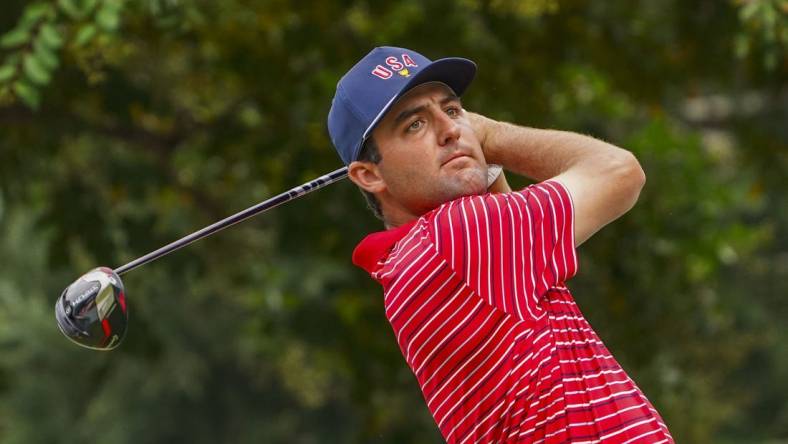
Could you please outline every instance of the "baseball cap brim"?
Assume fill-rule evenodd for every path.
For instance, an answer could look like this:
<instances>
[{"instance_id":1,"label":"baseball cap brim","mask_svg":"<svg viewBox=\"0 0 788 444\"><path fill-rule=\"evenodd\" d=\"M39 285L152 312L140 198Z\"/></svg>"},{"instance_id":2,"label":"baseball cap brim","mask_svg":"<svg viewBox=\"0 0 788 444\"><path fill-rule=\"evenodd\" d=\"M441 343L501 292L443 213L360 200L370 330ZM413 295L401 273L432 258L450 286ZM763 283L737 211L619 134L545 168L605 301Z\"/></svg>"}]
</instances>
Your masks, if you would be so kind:
<instances>
[{"instance_id":1,"label":"baseball cap brim","mask_svg":"<svg viewBox=\"0 0 788 444\"><path fill-rule=\"evenodd\" d=\"M381 110L365 131L362 140L357 150L370 135L376 126L398 99L417 86L430 82L442 82L452 89L457 96L461 96L475 77L477 67L473 61L458 57L450 57L433 61L413 76L389 101ZM354 158L359 155L356 151Z\"/></svg>"}]
</instances>

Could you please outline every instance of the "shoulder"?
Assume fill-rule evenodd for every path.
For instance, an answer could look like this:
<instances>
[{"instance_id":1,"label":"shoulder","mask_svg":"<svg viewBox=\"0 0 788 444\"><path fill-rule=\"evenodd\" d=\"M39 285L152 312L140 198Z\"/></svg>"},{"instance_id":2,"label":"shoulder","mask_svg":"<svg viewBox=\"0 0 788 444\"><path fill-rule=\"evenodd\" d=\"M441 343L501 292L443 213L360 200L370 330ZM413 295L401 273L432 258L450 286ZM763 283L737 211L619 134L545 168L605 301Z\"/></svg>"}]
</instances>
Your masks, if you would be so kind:
<instances>
[{"instance_id":1,"label":"shoulder","mask_svg":"<svg viewBox=\"0 0 788 444\"><path fill-rule=\"evenodd\" d=\"M520 190L504 193L490 193L479 195L465 196L443 204L422 217L431 225L451 224L461 222L466 222L477 219L493 216L503 211L522 210L529 208L538 208L546 204L566 203L571 204L567 190L561 183L554 180L550 180L530 185Z\"/></svg>"},{"instance_id":2,"label":"shoulder","mask_svg":"<svg viewBox=\"0 0 788 444\"><path fill-rule=\"evenodd\" d=\"M409 226L408 230L401 230L402 236L388 247L385 253L379 255L375 265L369 273L386 288L399 275L413 268L414 264L432 260L436 256L434 247L426 226L426 219L422 217Z\"/></svg>"}]
</instances>

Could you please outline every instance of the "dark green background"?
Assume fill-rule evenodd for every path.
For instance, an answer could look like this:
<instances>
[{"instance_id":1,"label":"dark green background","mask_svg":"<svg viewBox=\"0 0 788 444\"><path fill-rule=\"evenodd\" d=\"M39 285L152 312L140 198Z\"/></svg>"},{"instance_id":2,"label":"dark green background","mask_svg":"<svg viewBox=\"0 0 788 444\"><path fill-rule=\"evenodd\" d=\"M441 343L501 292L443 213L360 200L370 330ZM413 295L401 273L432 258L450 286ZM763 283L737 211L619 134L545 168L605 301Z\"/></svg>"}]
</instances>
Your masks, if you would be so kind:
<instances>
[{"instance_id":1,"label":"dark green background","mask_svg":"<svg viewBox=\"0 0 788 444\"><path fill-rule=\"evenodd\" d=\"M327 135L325 120L337 79L372 47L383 44L410 47L432 58L456 55L476 60L480 73L465 97L466 108L503 120L588 133L634 151L649 178L636 208L580 248L581 271L570 284L582 309L605 342L663 415L679 443L763 443L788 441L788 208L785 195L788 166L788 2L783 0L711 1L406 0L393 2L290 0L61 0L49 2L6 0L0 20L0 238L0 441L11 443L244 443L436 443L442 441L383 315L381 290L349 261L353 246L368 232L381 229L350 182L338 183L125 275L131 316L128 336L120 348L107 354L79 349L59 335L52 306L65 285L98 264L115 267L238 210L341 166Z\"/></svg>"}]
</instances>

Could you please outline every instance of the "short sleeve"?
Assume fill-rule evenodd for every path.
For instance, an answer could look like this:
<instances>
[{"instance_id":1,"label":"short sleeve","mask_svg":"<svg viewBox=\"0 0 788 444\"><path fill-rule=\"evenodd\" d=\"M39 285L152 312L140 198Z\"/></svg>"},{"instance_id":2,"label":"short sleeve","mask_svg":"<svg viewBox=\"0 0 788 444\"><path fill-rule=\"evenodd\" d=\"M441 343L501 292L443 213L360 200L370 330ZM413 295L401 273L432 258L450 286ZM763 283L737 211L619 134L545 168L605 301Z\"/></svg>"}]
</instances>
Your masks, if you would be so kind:
<instances>
[{"instance_id":1,"label":"short sleeve","mask_svg":"<svg viewBox=\"0 0 788 444\"><path fill-rule=\"evenodd\" d=\"M574 243L573 208L570 195L561 183L552 180L532 185L516 192L465 197L445 204L433 212L430 223L436 249L472 289L491 304L522 319L541 318L539 301L550 288L561 286L577 272L577 261Z\"/></svg>"}]
</instances>

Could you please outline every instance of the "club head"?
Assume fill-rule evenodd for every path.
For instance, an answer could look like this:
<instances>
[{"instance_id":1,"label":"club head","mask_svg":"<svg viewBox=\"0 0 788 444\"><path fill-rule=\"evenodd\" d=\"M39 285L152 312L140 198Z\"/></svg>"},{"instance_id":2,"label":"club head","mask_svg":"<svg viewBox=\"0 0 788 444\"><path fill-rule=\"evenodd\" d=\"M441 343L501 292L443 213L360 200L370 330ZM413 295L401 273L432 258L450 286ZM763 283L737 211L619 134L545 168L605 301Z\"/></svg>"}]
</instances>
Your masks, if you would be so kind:
<instances>
[{"instance_id":1,"label":"club head","mask_svg":"<svg viewBox=\"0 0 788 444\"><path fill-rule=\"evenodd\" d=\"M123 284L120 278L112 269L105 267L98 267L80 277L65 289L55 304L55 314L58 326L62 333L73 342L84 347L97 350L111 350L119 345L126 333L128 317Z\"/></svg>"}]
</instances>

